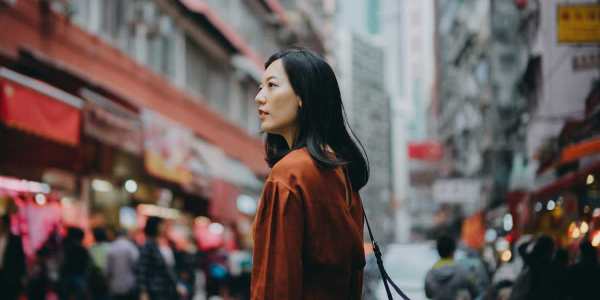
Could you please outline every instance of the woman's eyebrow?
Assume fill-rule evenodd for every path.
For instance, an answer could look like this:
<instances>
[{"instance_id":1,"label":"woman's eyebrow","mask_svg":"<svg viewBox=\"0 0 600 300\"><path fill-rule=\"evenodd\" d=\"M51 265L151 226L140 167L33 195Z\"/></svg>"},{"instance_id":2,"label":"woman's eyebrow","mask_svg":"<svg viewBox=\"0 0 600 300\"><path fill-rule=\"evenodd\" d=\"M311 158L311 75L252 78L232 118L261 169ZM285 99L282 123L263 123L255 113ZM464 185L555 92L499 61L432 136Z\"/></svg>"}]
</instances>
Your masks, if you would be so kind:
<instances>
[{"instance_id":1,"label":"woman's eyebrow","mask_svg":"<svg viewBox=\"0 0 600 300\"><path fill-rule=\"evenodd\" d=\"M277 77L273 75L272 75L268 77L267 77L265 81L267 81L271 79L277 79Z\"/></svg>"}]
</instances>

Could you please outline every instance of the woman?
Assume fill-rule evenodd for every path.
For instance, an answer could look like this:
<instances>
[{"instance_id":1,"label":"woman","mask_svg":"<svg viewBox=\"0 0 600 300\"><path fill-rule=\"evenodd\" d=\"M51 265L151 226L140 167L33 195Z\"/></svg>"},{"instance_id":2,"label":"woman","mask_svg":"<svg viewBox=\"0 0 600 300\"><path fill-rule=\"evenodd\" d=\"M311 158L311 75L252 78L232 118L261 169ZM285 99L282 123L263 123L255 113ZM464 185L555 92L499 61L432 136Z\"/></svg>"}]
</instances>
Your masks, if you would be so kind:
<instances>
[{"instance_id":1,"label":"woman","mask_svg":"<svg viewBox=\"0 0 600 300\"><path fill-rule=\"evenodd\" d=\"M367 160L347 130L339 87L333 70L322 58L305 49L295 48L276 53L267 60L259 91L255 99L258 108L261 130L267 133L266 144L266 159L272 170L265 183L254 225L254 246L251 291L251 299L360 299L365 261L363 247L363 209L358 192L367 182L369 175Z\"/></svg>"},{"instance_id":2,"label":"woman","mask_svg":"<svg viewBox=\"0 0 600 300\"><path fill-rule=\"evenodd\" d=\"M146 241L140 252L137 273L137 277L140 293L140 299L145 300L163 300L179 299L177 284L177 278L175 272L175 260L173 252L166 240L165 226L162 219L157 217L149 217L143 230L146 236Z\"/></svg>"}]
</instances>

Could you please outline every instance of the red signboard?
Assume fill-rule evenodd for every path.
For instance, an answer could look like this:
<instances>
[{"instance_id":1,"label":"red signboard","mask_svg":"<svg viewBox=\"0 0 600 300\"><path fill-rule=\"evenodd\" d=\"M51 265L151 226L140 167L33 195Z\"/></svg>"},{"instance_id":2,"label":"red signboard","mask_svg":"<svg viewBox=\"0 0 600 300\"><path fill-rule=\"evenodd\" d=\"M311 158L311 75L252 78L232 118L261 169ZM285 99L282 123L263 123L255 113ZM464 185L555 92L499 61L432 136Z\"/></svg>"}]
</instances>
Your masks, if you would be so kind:
<instances>
[{"instance_id":1,"label":"red signboard","mask_svg":"<svg viewBox=\"0 0 600 300\"><path fill-rule=\"evenodd\" d=\"M42 136L60 143L71 145L78 145L80 140L80 127L81 117L79 109L56 98L47 93L44 93L31 87L24 83L9 79L5 77L0 77L0 120L9 126ZM40 82L35 81L36 85L45 86L48 90L52 88Z\"/></svg>"},{"instance_id":2,"label":"red signboard","mask_svg":"<svg viewBox=\"0 0 600 300\"><path fill-rule=\"evenodd\" d=\"M408 155L409 159L429 161L438 161L442 159L443 155L443 150L442 145L437 142L431 141L426 141L428 142L410 143L408 146Z\"/></svg>"}]
</instances>

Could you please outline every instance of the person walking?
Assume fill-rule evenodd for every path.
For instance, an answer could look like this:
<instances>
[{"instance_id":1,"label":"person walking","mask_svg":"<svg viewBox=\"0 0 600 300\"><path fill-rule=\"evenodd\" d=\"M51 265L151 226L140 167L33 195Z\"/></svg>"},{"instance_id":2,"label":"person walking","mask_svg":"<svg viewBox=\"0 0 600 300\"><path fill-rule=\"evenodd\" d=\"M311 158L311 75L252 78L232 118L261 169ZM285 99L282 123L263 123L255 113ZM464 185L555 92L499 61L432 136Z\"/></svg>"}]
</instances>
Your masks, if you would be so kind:
<instances>
[{"instance_id":1,"label":"person walking","mask_svg":"<svg viewBox=\"0 0 600 300\"><path fill-rule=\"evenodd\" d=\"M2 299L13 300L17 300L23 288L22 281L25 275L26 269L25 260L25 256L22 243L20 236L12 234L10 230L10 218L8 214L0 216L0 295L2 295Z\"/></svg>"},{"instance_id":2,"label":"person walking","mask_svg":"<svg viewBox=\"0 0 600 300\"><path fill-rule=\"evenodd\" d=\"M117 231L117 237L114 241L110 243L107 253L106 268L106 272L108 283L108 288L111 298L115 300L122 300L137 299L137 287L135 269L139 256L139 251L137 247L127 236L125 230L121 229Z\"/></svg>"},{"instance_id":3,"label":"person walking","mask_svg":"<svg viewBox=\"0 0 600 300\"><path fill-rule=\"evenodd\" d=\"M89 290L94 300L107 300L109 296L108 291L108 286L106 274L107 254L109 246L107 230L103 227L97 227L92 230L94 240L94 244L91 246L89 251L92 259L93 264L90 269L88 275L88 280Z\"/></svg>"},{"instance_id":4,"label":"person walking","mask_svg":"<svg viewBox=\"0 0 600 300\"><path fill-rule=\"evenodd\" d=\"M266 158L271 171L265 183L254 223L253 235L254 239L253 264L251 279L251 300L281 299L361 299L363 272L365 261L363 245L363 207L358 192L367 183L369 176L368 163L356 137L352 138L347 129L339 87L334 72L324 59L310 51L302 48L291 48L273 54L266 62L259 90L254 100L258 109L261 130L267 133L265 146Z\"/></svg>"},{"instance_id":5,"label":"person walking","mask_svg":"<svg viewBox=\"0 0 600 300\"><path fill-rule=\"evenodd\" d=\"M102 273L106 273L106 268L107 254L109 247L109 243L108 239L107 230L103 227L95 227L92 231L94 238L94 244L90 248L90 254L93 260L95 266L99 268Z\"/></svg>"},{"instance_id":6,"label":"person walking","mask_svg":"<svg viewBox=\"0 0 600 300\"><path fill-rule=\"evenodd\" d=\"M543 300L561 299L560 287L559 270L553 261L555 244L552 238L543 234L536 240L531 253L527 253L528 244L521 245L518 250L524 261L524 267L516 281L511 293L510 300L519 300L523 299L532 300L545 299Z\"/></svg>"},{"instance_id":7,"label":"person walking","mask_svg":"<svg viewBox=\"0 0 600 300\"><path fill-rule=\"evenodd\" d=\"M593 298L597 293L596 286L598 278L600 278L600 266L598 263L596 248L588 241L583 241L580 245L580 260L570 268L569 272L568 291L569 296L574 300L587 299Z\"/></svg>"},{"instance_id":8,"label":"person walking","mask_svg":"<svg viewBox=\"0 0 600 300\"><path fill-rule=\"evenodd\" d=\"M89 298L89 294L88 275L93 264L92 259L88 251L82 244L84 236L84 231L77 227L69 227L63 245L63 261L60 270L61 294L61 299L66 300L76 299L77 300Z\"/></svg>"},{"instance_id":9,"label":"person walking","mask_svg":"<svg viewBox=\"0 0 600 300\"><path fill-rule=\"evenodd\" d=\"M177 279L175 271L175 260L173 252L166 241L166 234L164 220L158 217L149 217L144 228L144 232L146 237L146 241L140 252L140 255L137 267L137 274L138 286L141 300L170 300L179 299L177 288Z\"/></svg>"},{"instance_id":10,"label":"person walking","mask_svg":"<svg viewBox=\"0 0 600 300\"><path fill-rule=\"evenodd\" d=\"M438 238L436 242L436 247L440 258L428 272L425 279L425 293L428 298L436 300L474 299L477 295L477 288L473 279L469 277L468 271L460 265L455 262L454 257L454 253L456 249L456 242L451 237L443 235Z\"/></svg>"}]
</instances>

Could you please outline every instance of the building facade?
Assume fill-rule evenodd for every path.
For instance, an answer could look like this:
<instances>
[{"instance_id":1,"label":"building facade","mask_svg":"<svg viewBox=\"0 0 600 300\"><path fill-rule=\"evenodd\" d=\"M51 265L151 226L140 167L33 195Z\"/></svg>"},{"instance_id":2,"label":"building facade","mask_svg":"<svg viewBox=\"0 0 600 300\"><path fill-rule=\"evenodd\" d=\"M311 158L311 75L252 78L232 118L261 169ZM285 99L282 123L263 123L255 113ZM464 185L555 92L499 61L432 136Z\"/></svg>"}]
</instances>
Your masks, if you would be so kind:
<instances>
[{"instance_id":1,"label":"building facade","mask_svg":"<svg viewBox=\"0 0 600 300\"><path fill-rule=\"evenodd\" d=\"M440 65L439 128L440 138L444 145L444 158L442 164L444 180L437 185L439 192L450 188L462 191L473 191L474 195L457 195L457 199L445 199L441 194L437 202L460 205L464 214L469 215L479 210L504 203L514 158L521 154L525 143L524 131L528 106L524 96L521 83L527 68L529 51L527 26L532 13L512 1L441 1L438 6L439 19L438 32Z\"/></svg>"},{"instance_id":2,"label":"building facade","mask_svg":"<svg viewBox=\"0 0 600 300\"><path fill-rule=\"evenodd\" d=\"M378 46L368 37L348 31L340 31L336 47L337 51L336 56L337 73L349 124L363 144L369 159L371 176L369 182L361 192L361 194L366 211L369 216L376 216L370 218L374 231L379 233L377 238L383 242L391 242L394 238L395 225L394 221L395 215L392 199L391 164L391 123L390 104L383 80L384 76L384 53L382 47Z\"/></svg>"},{"instance_id":3,"label":"building facade","mask_svg":"<svg viewBox=\"0 0 600 300\"><path fill-rule=\"evenodd\" d=\"M394 197L398 204L397 217L398 228L396 237L400 242L410 239L411 227L427 227L424 222L429 224L435 207L431 195L432 180L437 172L434 163L422 160L423 158L409 157L411 147L433 145L436 137L437 129L434 123L435 95L435 45L434 41L435 17L434 1L384 1L381 9L382 29L380 38L386 50L386 85L390 95L392 116L393 190Z\"/></svg>"},{"instance_id":4,"label":"building facade","mask_svg":"<svg viewBox=\"0 0 600 300\"><path fill-rule=\"evenodd\" d=\"M0 160L0 176L11 177L0 181L0 188L3 192L6 184L24 179L47 184L53 190L69 187L62 207L78 207L76 225L84 227L104 222L114 224L119 222L121 208L135 209L140 204L162 206L144 211L174 216L173 208L192 216L207 215L224 224L250 221L237 206L238 199L255 203L261 190L261 181L268 173L254 100L264 61L271 53L292 43L288 36L295 36L287 16L288 11L277 1L174 1L152 0L116 1L87 0L65 1L0 1L0 53L0 106L8 112L0 117L0 134L10 147L3 147ZM29 116L19 114L20 105L27 105ZM320 40L309 34L296 40L302 44L302 38ZM42 155L35 149L48 149Z\"/></svg>"}]
</instances>

